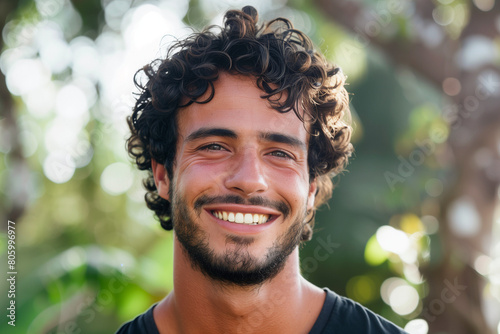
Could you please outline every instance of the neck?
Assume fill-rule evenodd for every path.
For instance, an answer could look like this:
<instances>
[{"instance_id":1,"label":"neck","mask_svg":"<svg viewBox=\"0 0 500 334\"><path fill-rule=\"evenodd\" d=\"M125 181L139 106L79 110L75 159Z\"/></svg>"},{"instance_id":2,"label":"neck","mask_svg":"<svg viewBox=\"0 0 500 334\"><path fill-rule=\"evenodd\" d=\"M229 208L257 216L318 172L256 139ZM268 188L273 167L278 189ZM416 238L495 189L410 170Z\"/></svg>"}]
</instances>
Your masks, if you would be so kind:
<instances>
[{"instance_id":1,"label":"neck","mask_svg":"<svg viewBox=\"0 0 500 334\"><path fill-rule=\"evenodd\" d=\"M303 332L307 332L314 322L322 306L324 299L324 292L310 283L300 276L298 248L293 251L288 258L283 269L272 279L265 282L258 286L244 287L216 282L201 273L197 268L193 268L190 261L178 242L175 238L174 247L174 289L155 309L155 320L161 333L184 333L199 332L208 333L235 332L239 333L286 332L297 332L297 327L304 326ZM312 307L314 311L308 319L304 319L306 307ZM290 325L290 331L284 330ZM296 325L293 320L297 321Z\"/></svg>"}]
</instances>

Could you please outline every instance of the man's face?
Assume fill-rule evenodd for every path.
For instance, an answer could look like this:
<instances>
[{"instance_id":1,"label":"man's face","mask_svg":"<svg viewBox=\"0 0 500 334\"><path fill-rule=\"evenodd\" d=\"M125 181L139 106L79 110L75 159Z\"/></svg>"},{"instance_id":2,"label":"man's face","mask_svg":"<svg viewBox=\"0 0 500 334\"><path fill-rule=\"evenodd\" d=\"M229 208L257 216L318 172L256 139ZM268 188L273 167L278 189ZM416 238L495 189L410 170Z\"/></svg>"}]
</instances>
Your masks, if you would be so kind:
<instances>
[{"instance_id":1,"label":"man's face","mask_svg":"<svg viewBox=\"0 0 500 334\"><path fill-rule=\"evenodd\" d=\"M310 183L307 161L308 134L303 124L293 112L281 114L270 107L267 101L259 97L264 93L256 87L254 78L223 74L215 83L215 97L207 104L193 104L181 110L178 116L179 135L172 179L157 173L155 169L155 175L160 195L171 201L175 234L194 266L213 279L224 282L241 285L259 284L275 276L283 267L288 257L300 241L300 236L307 212L314 207L315 182Z\"/></svg>"}]
</instances>

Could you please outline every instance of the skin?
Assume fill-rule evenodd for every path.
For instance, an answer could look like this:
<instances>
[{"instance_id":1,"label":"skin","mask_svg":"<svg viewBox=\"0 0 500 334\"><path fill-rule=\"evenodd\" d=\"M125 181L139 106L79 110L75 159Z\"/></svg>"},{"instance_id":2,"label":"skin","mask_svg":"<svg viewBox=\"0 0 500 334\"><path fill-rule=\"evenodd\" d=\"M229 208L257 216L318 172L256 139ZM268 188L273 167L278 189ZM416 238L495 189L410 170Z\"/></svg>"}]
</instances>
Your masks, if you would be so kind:
<instances>
[{"instance_id":1,"label":"skin","mask_svg":"<svg viewBox=\"0 0 500 334\"><path fill-rule=\"evenodd\" d=\"M254 78L222 74L215 84L215 96L208 104L193 104L181 110L178 117L179 136L172 183L190 218L204 234L206 242L216 256L239 252L258 265L263 263L270 249L298 221L302 221L307 211L313 209L316 184L308 179L307 148L309 136L304 125L293 112L281 114L270 107L267 100L260 98L262 92L256 87ZM259 285L243 286L223 283L210 278L193 265L176 235L174 241L174 290L154 308L154 318L160 333L306 333L311 329L319 314L325 299L324 291L308 282L300 275L298 247L286 258L283 268L277 275ZM210 213L214 210L272 214L272 220L266 224L254 226L222 223ZM151 165L160 197L170 200L170 181L163 166L153 161ZM203 196L220 196L235 195L245 199L245 204L211 203L195 209L195 202ZM285 204L289 210L286 215L275 208L264 205L250 205L246 201L257 196ZM201 130L221 129L229 130L232 135L214 134L192 137Z\"/></svg>"}]
</instances>

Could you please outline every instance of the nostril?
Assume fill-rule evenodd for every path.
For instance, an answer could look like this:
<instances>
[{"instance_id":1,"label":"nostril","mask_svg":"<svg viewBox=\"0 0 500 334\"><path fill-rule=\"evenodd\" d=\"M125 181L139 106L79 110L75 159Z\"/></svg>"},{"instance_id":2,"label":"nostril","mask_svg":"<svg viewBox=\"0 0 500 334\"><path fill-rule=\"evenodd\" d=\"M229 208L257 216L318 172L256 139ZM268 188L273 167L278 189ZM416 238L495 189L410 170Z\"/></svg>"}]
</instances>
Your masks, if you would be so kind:
<instances>
[{"instance_id":1,"label":"nostril","mask_svg":"<svg viewBox=\"0 0 500 334\"><path fill-rule=\"evenodd\" d=\"M248 195L257 193L261 193L267 190L268 187L265 178L260 175L247 176L243 175L233 175L227 179L226 178L225 184L226 188L243 194Z\"/></svg>"}]
</instances>

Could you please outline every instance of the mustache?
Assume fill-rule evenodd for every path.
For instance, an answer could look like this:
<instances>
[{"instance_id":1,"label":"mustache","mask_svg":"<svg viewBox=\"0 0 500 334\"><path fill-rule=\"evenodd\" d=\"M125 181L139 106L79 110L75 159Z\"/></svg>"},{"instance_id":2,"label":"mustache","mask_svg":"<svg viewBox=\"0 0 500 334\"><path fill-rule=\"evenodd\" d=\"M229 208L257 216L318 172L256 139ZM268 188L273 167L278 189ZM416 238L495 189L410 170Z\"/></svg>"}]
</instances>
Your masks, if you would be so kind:
<instances>
[{"instance_id":1,"label":"mustache","mask_svg":"<svg viewBox=\"0 0 500 334\"><path fill-rule=\"evenodd\" d=\"M229 195L213 196L203 195L196 200L194 204L194 208L199 211L203 205L216 204L230 204L251 205L262 206L274 209L282 213L285 219L290 213L290 207L285 203L281 201L276 201L265 198L260 196L256 196L245 199L243 197L236 195Z\"/></svg>"}]
</instances>

